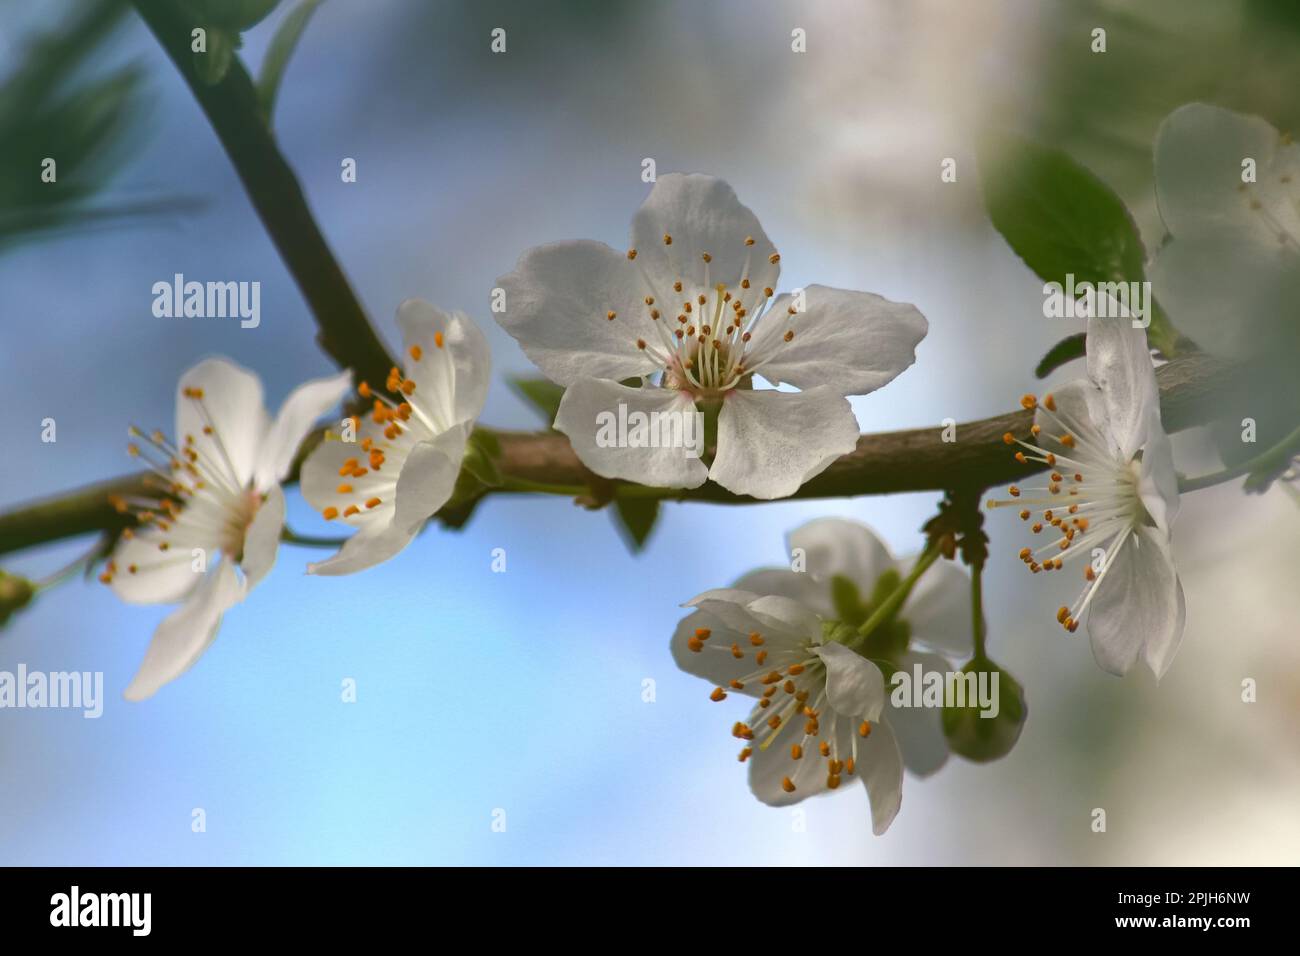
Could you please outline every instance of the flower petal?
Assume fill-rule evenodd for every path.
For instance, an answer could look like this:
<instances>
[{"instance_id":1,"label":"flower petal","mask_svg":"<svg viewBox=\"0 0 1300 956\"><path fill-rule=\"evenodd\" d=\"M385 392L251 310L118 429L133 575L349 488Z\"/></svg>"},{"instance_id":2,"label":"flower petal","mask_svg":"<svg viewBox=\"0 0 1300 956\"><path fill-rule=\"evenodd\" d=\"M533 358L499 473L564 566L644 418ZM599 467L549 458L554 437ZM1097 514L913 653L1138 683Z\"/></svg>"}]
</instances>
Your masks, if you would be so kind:
<instances>
[{"instance_id":1,"label":"flower petal","mask_svg":"<svg viewBox=\"0 0 1300 956\"><path fill-rule=\"evenodd\" d=\"M275 420L267 432L258 450L254 481L257 490L263 491L283 481L287 475L300 445L315 423L327 412L337 406L351 386L351 371L344 371L334 376L312 380L301 385L286 398Z\"/></svg>"},{"instance_id":2,"label":"flower petal","mask_svg":"<svg viewBox=\"0 0 1300 956\"><path fill-rule=\"evenodd\" d=\"M901 805L903 777L903 763L900 748L894 733L887 721L874 722L868 738L857 740L856 773L862 779L868 794L872 815L874 835L881 835L889 828Z\"/></svg>"},{"instance_id":3,"label":"flower petal","mask_svg":"<svg viewBox=\"0 0 1300 956\"><path fill-rule=\"evenodd\" d=\"M195 450L210 466L219 469L226 481L239 489L248 486L253 479L259 451L269 427L269 418L263 404L263 390L259 377L225 358L211 358L203 361L183 374L178 384L175 440L181 448L192 435ZM187 398L187 392L198 389L202 398Z\"/></svg>"},{"instance_id":4,"label":"flower petal","mask_svg":"<svg viewBox=\"0 0 1300 956\"><path fill-rule=\"evenodd\" d=\"M308 573L324 575L350 574L372 567L393 557L406 547L427 521L451 496L458 476L470 422L455 426L432 440L418 443L404 459L390 500L354 516L351 522L361 529L345 542L338 552L326 560L308 565ZM312 490L308 499L322 498L327 501L330 489L321 490L321 483L331 481L329 457L323 456L314 464L314 455L303 468L304 495L309 481Z\"/></svg>"},{"instance_id":5,"label":"flower petal","mask_svg":"<svg viewBox=\"0 0 1300 956\"><path fill-rule=\"evenodd\" d=\"M246 578L246 590L251 590L270 570L276 558L281 533L285 520L285 497L279 484L273 484L266 495L266 499L258 509L245 535L244 546L240 566Z\"/></svg>"},{"instance_id":6,"label":"flower petal","mask_svg":"<svg viewBox=\"0 0 1300 956\"><path fill-rule=\"evenodd\" d=\"M785 382L802 389L826 384L842 395L864 395L888 383L915 362L915 348L926 335L929 324L914 305L889 301L875 294L811 285L804 290L805 310L788 317L793 298L784 294L772 304L770 312L759 321L749 348L755 358L747 364L762 363L758 373L771 382ZM790 341L783 341L788 330L795 333Z\"/></svg>"},{"instance_id":7,"label":"flower petal","mask_svg":"<svg viewBox=\"0 0 1300 956\"><path fill-rule=\"evenodd\" d=\"M320 562L308 563L307 573L325 576L336 576L354 573L370 568L391 558L402 551L414 537L414 532L407 532L390 520L386 522L372 522L347 539L336 554Z\"/></svg>"},{"instance_id":8,"label":"flower petal","mask_svg":"<svg viewBox=\"0 0 1300 956\"><path fill-rule=\"evenodd\" d=\"M477 419L485 403L490 380L491 360L488 344L480 329L468 316L459 312L446 313L426 301L409 298L399 306L397 319L403 334L406 375L417 387L407 400L430 416L441 430L452 425Z\"/></svg>"},{"instance_id":9,"label":"flower petal","mask_svg":"<svg viewBox=\"0 0 1300 956\"><path fill-rule=\"evenodd\" d=\"M653 386L632 388L607 380L589 379L576 382L564 392L553 427L568 436L576 454L589 469L603 477L624 479L655 487L697 487L705 481L709 471L699 459L704 443L703 423L688 392ZM629 447L632 441L652 443L660 447Z\"/></svg>"},{"instance_id":10,"label":"flower petal","mask_svg":"<svg viewBox=\"0 0 1300 956\"><path fill-rule=\"evenodd\" d=\"M1191 103L1178 108L1163 121L1157 133L1154 149L1155 182L1159 211L1168 230L1178 238L1216 236L1277 242L1261 217L1249 207L1258 190L1242 189L1242 161L1249 156L1256 161L1257 175L1268 171L1275 161L1281 142L1278 131L1264 120L1201 103Z\"/></svg>"},{"instance_id":11,"label":"flower petal","mask_svg":"<svg viewBox=\"0 0 1300 956\"><path fill-rule=\"evenodd\" d=\"M820 657L826 669L826 686L828 700L837 713L846 717L863 718L870 721L877 721L887 701L883 675L877 665L841 644L829 642L813 649L813 653Z\"/></svg>"},{"instance_id":12,"label":"flower petal","mask_svg":"<svg viewBox=\"0 0 1300 956\"><path fill-rule=\"evenodd\" d=\"M1180 642L1184 621L1180 598L1181 590L1166 535L1157 529L1143 526L1136 529L1123 543L1099 582L1089 610L1088 629L1095 658L1101 668L1113 674L1124 675L1131 668L1145 645L1153 645L1152 654L1158 665L1166 669Z\"/></svg>"},{"instance_id":13,"label":"flower petal","mask_svg":"<svg viewBox=\"0 0 1300 956\"><path fill-rule=\"evenodd\" d=\"M1276 346L1277 338L1300 295L1300 259L1293 245L1272 241L1266 245L1244 241L1224 234L1202 237L1173 239L1160 248L1150 269L1154 295L1170 315L1178 328L1209 353L1228 358L1244 358L1263 353Z\"/></svg>"},{"instance_id":14,"label":"flower petal","mask_svg":"<svg viewBox=\"0 0 1300 956\"><path fill-rule=\"evenodd\" d=\"M971 581L969 575L954 561L940 560L931 566L922 576L913 589L899 615L909 624L911 641L964 660L973 653L973 642L971 608ZM911 567L911 561L900 561L900 566Z\"/></svg>"},{"instance_id":15,"label":"flower petal","mask_svg":"<svg viewBox=\"0 0 1300 956\"><path fill-rule=\"evenodd\" d=\"M734 493L764 499L787 497L839 457L856 449L858 434L857 421L847 400L833 388L822 387L796 393L767 390L735 390L727 394L718 421L718 448L708 477Z\"/></svg>"},{"instance_id":16,"label":"flower petal","mask_svg":"<svg viewBox=\"0 0 1300 956\"><path fill-rule=\"evenodd\" d=\"M942 710L934 707L900 706L895 703L891 685L888 708L883 719L894 730L905 767L920 777L934 773L946 763L949 755L949 748L942 726ZM923 673L937 672L943 675L952 670L950 662L936 654L912 651L900 656L896 664L910 679L914 678L914 666L920 663Z\"/></svg>"},{"instance_id":17,"label":"flower petal","mask_svg":"<svg viewBox=\"0 0 1300 956\"><path fill-rule=\"evenodd\" d=\"M1091 317L1088 321L1086 344L1088 376L1099 388L1107 426L1123 461L1130 461L1145 442L1152 417L1159 421L1159 399L1152 359L1144 328L1134 328L1131 319Z\"/></svg>"},{"instance_id":18,"label":"flower petal","mask_svg":"<svg viewBox=\"0 0 1300 956\"><path fill-rule=\"evenodd\" d=\"M215 569L211 570L182 606L162 621L154 635L141 666L124 694L126 700L139 701L152 696L159 688L179 676L194 664L214 639L225 611L242 600L247 590L237 577L233 560L223 560Z\"/></svg>"},{"instance_id":19,"label":"flower petal","mask_svg":"<svg viewBox=\"0 0 1300 956\"><path fill-rule=\"evenodd\" d=\"M748 782L753 795L766 805L774 807L788 806L828 791L826 760L816 755L816 738L801 736L783 729L779 738L765 749L755 745L749 761ZM828 712L821 721L821 735L828 739L848 739L844 731L849 722ZM792 758L791 747L802 742L806 752L798 759ZM794 786L793 791L787 791L782 783L788 777ZM833 735L833 731L838 729L841 733Z\"/></svg>"},{"instance_id":20,"label":"flower petal","mask_svg":"<svg viewBox=\"0 0 1300 956\"><path fill-rule=\"evenodd\" d=\"M636 214L632 223L631 246L637 250L637 260L666 301L671 301L672 282L680 279L685 286L683 300L693 291L711 294L719 283L734 289L746 274L755 288L776 287L780 265L769 261L776 251L753 213L739 201L733 189L725 181L707 175L670 173L659 176L649 195ZM665 235L671 236L672 244L664 244ZM711 257L707 264L702 257L706 253ZM752 237L753 245L745 244Z\"/></svg>"},{"instance_id":21,"label":"flower petal","mask_svg":"<svg viewBox=\"0 0 1300 956\"><path fill-rule=\"evenodd\" d=\"M825 583L814 578L811 573L795 572L787 568L763 568L749 572L732 584L734 588L762 595L775 595L792 599L825 618L833 618L835 614L829 586Z\"/></svg>"},{"instance_id":22,"label":"flower petal","mask_svg":"<svg viewBox=\"0 0 1300 956\"><path fill-rule=\"evenodd\" d=\"M821 582L828 582L834 576L844 577L855 583L863 600L870 597L878 579L886 572L894 569L895 563L887 547L870 528L858 522L835 518L820 518L806 523L788 534L790 551L803 550L807 575Z\"/></svg>"},{"instance_id":23,"label":"flower petal","mask_svg":"<svg viewBox=\"0 0 1300 956\"><path fill-rule=\"evenodd\" d=\"M745 650L749 649L748 630L734 628L725 620L706 610L696 610L680 621L670 642L670 650L675 663L684 672L703 679L730 692L729 682L744 675L754 667L752 654L742 659L736 659L730 651L731 645L736 644ZM743 693L755 697L768 688L757 681L750 681ZM700 642L697 637L698 632L707 632L707 638ZM701 650L691 650L692 646L699 646Z\"/></svg>"},{"instance_id":24,"label":"flower petal","mask_svg":"<svg viewBox=\"0 0 1300 956\"><path fill-rule=\"evenodd\" d=\"M1180 503L1177 473L1174 464L1170 439L1157 419L1150 427L1148 438L1143 450L1138 488L1143 505L1161 530L1168 534L1179 509Z\"/></svg>"},{"instance_id":25,"label":"flower petal","mask_svg":"<svg viewBox=\"0 0 1300 956\"><path fill-rule=\"evenodd\" d=\"M704 611L721 622L729 629L743 636L747 643L749 634L758 633L764 642L761 646L773 657L774 667L778 655L792 657L791 663L807 657L806 645L809 639L820 640L820 626L815 627L818 633L811 635L805 633L803 628L785 623L781 618L782 610L778 605L767 603L759 605L759 613L754 613L751 606L763 600L763 596L731 588L723 588L704 592L683 605Z\"/></svg>"},{"instance_id":26,"label":"flower petal","mask_svg":"<svg viewBox=\"0 0 1300 956\"><path fill-rule=\"evenodd\" d=\"M193 556L190 548L161 551L159 545L176 533L184 533L186 540L194 540L186 527L187 511L183 512L172 533L164 533L152 525L138 528L131 538L122 538L111 555L116 570L111 579L111 586L115 594L124 601L134 604L175 603L184 599L200 582L203 573L193 571ZM214 538L204 550L215 556L220 547Z\"/></svg>"},{"instance_id":27,"label":"flower petal","mask_svg":"<svg viewBox=\"0 0 1300 956\"><path fill-rule=\"evenodd\" d=\"M556 243L530 249L521 256L514 271L498 279L498 285L505 293L505 311L494 315L501 326L518 341L526 355L552 380L565 386L590 377L617 380L647 375L660 369L648 352L637 348L638 339L656 343L659 337L642 298L651 294L633 261L600 242L577 241Z\"/></svg>"},{"instance_id":28,"label":"flower petal","mask_svg":"<svg viewBox=\"0 0 1300 956\"><path fill-rule=\"evenodd\" d=\"M821 640L821 619L817 614L797 601L781 596L763 594L745 606L750 615L757 620L763 633L768 634L779 631L789 635L793 639Z\"/></svg>"}]
</instances>

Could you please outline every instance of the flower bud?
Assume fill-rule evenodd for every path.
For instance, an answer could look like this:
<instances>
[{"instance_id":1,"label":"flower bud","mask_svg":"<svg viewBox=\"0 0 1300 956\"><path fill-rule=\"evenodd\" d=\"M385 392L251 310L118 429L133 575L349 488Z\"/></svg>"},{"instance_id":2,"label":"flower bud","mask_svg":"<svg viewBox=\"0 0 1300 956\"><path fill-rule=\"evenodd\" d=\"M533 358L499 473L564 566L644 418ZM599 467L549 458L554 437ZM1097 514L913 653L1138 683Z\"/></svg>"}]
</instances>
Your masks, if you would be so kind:
<instances>
[{"instance_id":1,"label":"flower bud","mask_svg":"<svg viewBox=\"0 0 1300 956\"><path fill-rule=\"evenodd\" d=\"M963 667L962 674L976 673L980 693L973 699L967 698L962 706L945 706L942 711L942 728L952 751L974 762L988 762L1001 758L1011 751L1021 734L1027 715L1027 706L1023 689L1011 675L986 658L977 657Z\"/></svg>"},{"instance_id":2,"label":"flower bud","mask_svg":"<svg viewBox=\"0 0 1300 956\"><path fill-rule=\"evenodd\" d=\"M13 614L27 605L35 595L35 589L30 582L23 578L8 574L0 570L0 627L4 626Z\"/></svg>"}]
</instances>

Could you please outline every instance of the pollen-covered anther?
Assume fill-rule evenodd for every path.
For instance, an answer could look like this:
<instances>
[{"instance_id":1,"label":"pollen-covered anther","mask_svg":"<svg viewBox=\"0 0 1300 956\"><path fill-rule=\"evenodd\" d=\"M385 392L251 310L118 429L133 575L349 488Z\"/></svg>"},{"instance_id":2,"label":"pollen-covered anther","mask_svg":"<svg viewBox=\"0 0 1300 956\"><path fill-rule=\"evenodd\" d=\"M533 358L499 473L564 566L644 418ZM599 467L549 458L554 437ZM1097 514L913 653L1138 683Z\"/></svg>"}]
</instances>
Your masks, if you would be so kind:
<instances>
[{"instance_id":1,"label":"pollen-covered anther","mask_svg":"<svg viewBox=\"0 0 1300 956\"><path fill-rule=\"evenodd\" d=\"M1037 407L1037 398L1032 394L1027 393L1021 397L1020 403L1024 409L1031 410Z\"/></svg>"},{"instance_id":2,"label":"pollen-covered anther","mask_svg":"<svg viewBox=\"0 0 1300 956\"><path fill-rule=\"evenodd\" d=\"M606 314L607 320L612 321L617 317L617 313L613 310L609 310Z\"/></svg>"},{"instance_id":3,"label":"pollen-covered anther","mask_svg":"<svg viewBox=\"0 0 1300 956\"><path fill-rule=\"evenodd\" d=\"M752 632L749 636L750 643L754 646L760 646L764 644L764 640L758 632Z\"/></svg>"},{"instance_id":4,"label":"pollen-covered anther","mask_svg":"<svg viewBox=\"0 0 1300 956\"><path fill-rule=\"evenodd\" d=\"M627 259L630 261L636 259L637 255L637 251L635 248L627 249Z\"/></svg>"},{"instance_id":5,"label":"pollen-covered anther","mask_svg":"<svg viewBox=\"0 0 1300 956\"><path fill-rule=\"evenodd\" d=\"M792 780L787 776L782 778L782 787L785 792L790 793L795 793L796 787Z\"/></svg>"},{"instance_id":6,"label":"pollen-covered anther","mask_svg":"<svg viewBox=\"0 0 1300 956\"><path fill-rule=\"evenodd\" d=\"M731 653L735 659L743 659L744 655L737 642L731 645Z\"/></svg>"},{"instance_id":7,"label":"pollen-covered anther","mask_svg":"<svg viewBox=\"0 0 1300 956\"><path fill-rule=\"evenodd\" d=\"M858 730L859 736L866 738L871 732L872 726L870 721L863 721L859 726Z\"/></svg>"},{"instance_id":8,"label":"pollen-covered anther","mask_svg":"<svg viewBox=\"0 0 1300 956\"><path fill-rule=\"evenodd\" d=\"M710 699L715 702L719 702L725 700L727 696L726 692L724 691L722 687L716 687L710 695Z\"/></svg>"},{"instance_id":9,"label":"pollen-covered anther","mask_svg":"<svg viewBox=\"0 0 1300 956\"><path fill-rule=\"evenodd\" d=\"M796 743L791 746L791 758L795 760L801 759L803 755L803 749L801 745Z\"/></svg>"},{"instance_id":10,"label":"pollen-covered anther","mask_svg":"<svg viewBox=\"0 0 1300 956\"><path fill-rule=\"evenodd\" d=\"M328 521L336 519L339 514L338 508L333 506L328 506L322 512L323 518Z\"/></svg>"},{"instance_id":11,"label":"pollen-covered anther","mask_svg":"<svg viewBox=\"0 0 1300 956\"><path fill-rule=\"evenodd\" d=\"M1049 411L1056 412L1056 404L1054 400L1054 397L1050 392L1044 396L1043 403L1044 407Z\"/></svg>"}]
</instances>

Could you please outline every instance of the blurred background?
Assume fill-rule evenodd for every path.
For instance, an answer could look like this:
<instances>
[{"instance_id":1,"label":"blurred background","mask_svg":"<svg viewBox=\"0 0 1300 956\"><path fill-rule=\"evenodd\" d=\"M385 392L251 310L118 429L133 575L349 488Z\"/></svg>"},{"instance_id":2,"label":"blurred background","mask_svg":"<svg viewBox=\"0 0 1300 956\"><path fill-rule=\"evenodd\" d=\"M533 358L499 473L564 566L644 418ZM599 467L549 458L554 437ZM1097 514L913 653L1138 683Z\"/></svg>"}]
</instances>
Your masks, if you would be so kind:
<instances>
[{"instance_id":1,"label":"blurred background","mask_svg":"<svg viewBox=\"0 0 1300 956\"><path fill-rule=\"evenodd\" d=\"M900 554L916 552L937 495L734 507L670 504L641 555L630 554L608 516L553 498L490 497L462 532L431 529L395 561L362 575L323 581L302 572L321 552L286 545L271 576L226 618L216 643L191 672L142 705L120 699L165 608L126 607L93 581L50 591L0 631L0 670L103 670L107 705L99 721L72 711L0 710L0 862L7 864L1207 864L1300 862L1300 656L1295 619L1280 600L1296 587L1300 510L1280 489L1249 499L1228 485L1186 497L1174 539L1189 606L1184 646L1166 678L1105 676L1094 664L1084 632L1066 637L1051 617L1074 581L1028 577L1016 557L1022 534L1013 515L990 517L993 552L985 580L992 655L1027 688L1030 721L1011 756L981 767L956 758L929 779L907 778L902 811L886 836L875 839L859 787L802 803L804 824L751 798L729 729L744 705L710 703L707 686L675 670L666 648L684 599L785 558L784 533L816 515L850 516L872 525ZM498 371L482 421L495 427L540 427L505 379L533 369L488 313L490 289L529 245L570 237L621 244L645 192L640 161L727 178L781 250L785 288L819 282L915 302L931 322L914 370L855 405L864 431L925 426L999 413L1038 384L1032 366L1073 325L1041 317L1041 285L986 221L972 145L986 131L1013 130L1065 148L1124 195L1151 246L1161 238L1151 181L1151 136L1170 109L1197 98L1264 116L1283 130L1299 126L1300 22L1289 2L780 2L536 3L325 0L288 67L274 129L331 244L379 329L395 342L394 308L411 295L471 313L488 331ZM99 3L0 1L0 384L6 404L0 509L127 471L126 424L171 428L176 377L203 356L221 352L262 375L273 407L301 380L329 372L311 318L190 93L134 13ZM179 272L198 279L261 281L262 324L154 318L150 286ZM39 576L58 568L90 545L80 540L4 558L5 570ZM1194 475L1218 466L1203 434L1177 437L1179 469ZM73 202L49 205L34 170L55 154ZM240 56L255 67L291 2L246 34ZM302 533L331 533L292 492L289 522ZM939 182L942 158L958 160L957 183ZM342 158L357 160L357 183L339 181ZM40 442L44 417L58 421L58 443ZM494 27L507 30L507 53L489 52ZM1108 832L1090 832L1094 807L1107 809ZM1258 703L1240 702L1246 677L1259 682ZM491 573L492 549L506 549L508 572ZM1107 30L1107 53L1091 53L1093 28ZM357 703L340 703L344 679L357 681ZM806 30L807 53L791 52L792 29ZM190 831L195 807L206 811L206 833Z\"/></svg>"}]
</instances>

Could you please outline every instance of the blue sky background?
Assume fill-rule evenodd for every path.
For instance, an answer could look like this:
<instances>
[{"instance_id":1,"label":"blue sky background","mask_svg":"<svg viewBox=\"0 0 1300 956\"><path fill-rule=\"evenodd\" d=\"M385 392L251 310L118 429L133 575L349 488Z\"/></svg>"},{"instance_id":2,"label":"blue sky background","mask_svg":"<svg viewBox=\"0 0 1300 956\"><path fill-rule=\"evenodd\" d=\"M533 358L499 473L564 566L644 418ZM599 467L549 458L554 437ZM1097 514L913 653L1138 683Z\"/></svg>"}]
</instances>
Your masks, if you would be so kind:
<instances>
[{"instance_id":1,"label":"blue sky background","mask_svg":"<svg viewBox=\"0 0 1300 956\"><path fill-rule=\"evenodd\" d=\"M1293 862L1300 858L1297 651L1273 590L1293 581L1300 513L1281 494L1251 500L1219 488L1187 501L1177 540L1191 620L1180 659L1159 687L1145 673L1116 681L1095 668L1083 633L1067 641L1051 619L1066 582L1026 584L1015 525L994 517L987 600L993 655L1028 688L1031 722L1010 758L983 768L956 760L928 781L907 778L902 812L886 837L872 838L865 797L857 787L806 803L806 829L750 797L729 730L743 705L709 703L707 686L676 671L666 649L684 599L784 557L784 533L811 517L841 514L869 522L900 554L914 551L936 495L756 506L668 505L646 551L630 556L605 513L584 512L565 499L491 497L461 533L432 529L396 560L362 575L324 580L302 573L321 552L284 545L276 569L226 620L216 643L191 672L142 705L119 699L165 609L123 606L100 584L75 582L47 595L0 633L0 669L103 671L108 702L99 721L71 711L0 711L0 862L7 864L1065 863ZM784 288L819 282L915 302L932 323L913 370L855 405L864 431L924 426L998 413L1030 389L1034 361L1071 327L1041 318L1039 284L983 219L971 142L983 126L1033 127L1049 107L1044 50L1072 34L1035 4L846 4L574 5L566 16L538 5L327 1L290 66L276 115L276 133L361 300L390 341L396 304L411 295L469 312L488 331L497 370L483 422L529 429L538 421L504 383L531 366L487 312L491 286L531 244L584 236L619 245L644 194L640 161L728 178L781 250ZM1 507L127 471L126 424L171 428L176 377L203 356L223 353L261 374L273 406L303 379L329 373L311 318L188 91L140 24L128 20L108 58L147 67L148 104L134 158L111 193L122 200L181 194L204 202L200 211L125 229L70 235L9 251L0 260L0 380L6 401ZM153 318L151 284L179 272L191 278L262 282L262 324ZM82 541L5 559L6 570L45 573L78 554ZM1148 231L1155 221L1139 163L1113 167ZM22 49L41 13L5 21L0 56ZM1196 435L1177 444L1184 471L1214 467ZM305 533L329 533L293 492L289 524ZM245 59L258 63L273 29L265 23L246 36ZM1267 691L1253 708L1238 702L1241 677L1255 675ZM1107 806L1111 831L1091 835L1089 812ZM488 53L488 30L507 28L508 53ZM958 158L958 183L939 183L938 161ZM790 53L791 27L809 30L808 54ZM339 182L341 158L357 159L358 183ZM57 419L58 443L40 443L43 417ZM358 703L340 703L343 679L357 680ZM506 549L508 572L491 573L492 549ZM191 833L192 809L206 810L207 832ZM656 681L656 702L642 702L643 679ZM491 831L495 809L506 810L506 832Z\"/></svg>"}]
</instances>

